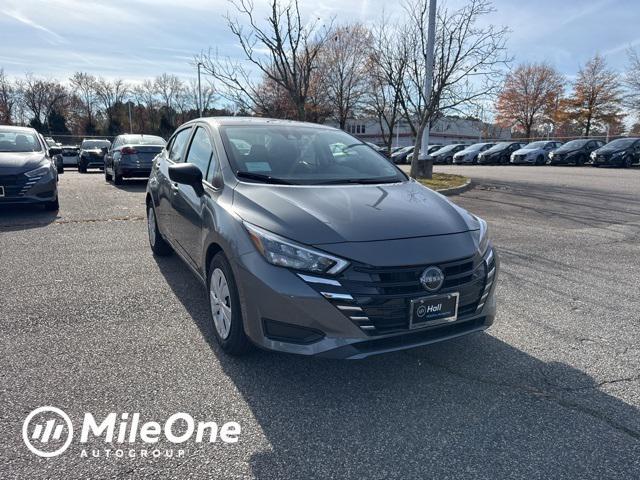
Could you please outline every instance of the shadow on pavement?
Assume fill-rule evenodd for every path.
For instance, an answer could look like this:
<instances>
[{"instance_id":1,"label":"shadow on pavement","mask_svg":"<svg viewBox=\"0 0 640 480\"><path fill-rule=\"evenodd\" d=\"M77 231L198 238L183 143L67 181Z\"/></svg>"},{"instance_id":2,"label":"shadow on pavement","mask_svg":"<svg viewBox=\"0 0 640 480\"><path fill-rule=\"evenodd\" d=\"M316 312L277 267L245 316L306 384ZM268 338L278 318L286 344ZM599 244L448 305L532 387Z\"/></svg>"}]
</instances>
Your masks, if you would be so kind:
<instances>
[{"instance_id":1,"label":"shadow on pavement","mask_svg":"<svg viewBox=\"0 0 640 480\"><path fill-rule=\"evenodd\" d=\"M128 192L134 192L136 193L145 192L148 181L148 179L124 179L120 185L112 185L116 188Z\"/></svg>"},{"instance_id":2,"label":"shadow on pavement","mask_svg":"<svg viewBox=\"0 0 640 480\"><path fill-rule=\"evenodd\" d=\"M249 463L256 478L637 478L640 471L640 411L601 390L590 376L566 364L544 362L488 334L477 334L446 343L352 362L308 358L257 351L241 359L224 355L214 341L206 300L206 292L184 264L175 256L156 260L162 274L199 329L246 402L271 448L253 454Z\"/></svg>"},{"instance_id":3,"label":"shadow on pavement","mask_svg":"<svg viewBox=\"0 0 640 480\"><path fill-rule=\"evenodd\" d=\"M4 205L0 207L0 232L16 231L42 227L50 224L58 218L58 212L45 210L41 205Z\"/></svg>"}]
</instances>

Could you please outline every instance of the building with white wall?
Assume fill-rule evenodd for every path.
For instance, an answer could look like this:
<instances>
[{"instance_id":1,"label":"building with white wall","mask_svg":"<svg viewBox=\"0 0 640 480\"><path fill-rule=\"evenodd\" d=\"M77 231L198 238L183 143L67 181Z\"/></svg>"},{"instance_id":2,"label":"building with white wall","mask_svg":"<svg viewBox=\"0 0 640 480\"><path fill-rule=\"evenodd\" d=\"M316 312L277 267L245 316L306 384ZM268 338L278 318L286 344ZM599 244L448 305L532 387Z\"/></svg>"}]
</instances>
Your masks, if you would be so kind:
<instances>
[{"instance_id":1,"label":"building with white wall","mask_svg":"<svg viewBox=\"0 0 640 480\"><path fill-rule=\"evenodd\" d=\"M503 141L511 138L510 130L477 120L452 117L445 117L438 120L430 131L430 144L466 143L470 144L482 141L497 140ZM380 145L384 144L380 126L377 120L373 118L365 118L361 119L354 119L347 121L345 130L364 141ZM393 146L408 146L414 144L414 137L408 124L405 120L398 122L394 131ZM326 122L334 127L338 125L333 122Z\"/></svg>"}]
</instances>

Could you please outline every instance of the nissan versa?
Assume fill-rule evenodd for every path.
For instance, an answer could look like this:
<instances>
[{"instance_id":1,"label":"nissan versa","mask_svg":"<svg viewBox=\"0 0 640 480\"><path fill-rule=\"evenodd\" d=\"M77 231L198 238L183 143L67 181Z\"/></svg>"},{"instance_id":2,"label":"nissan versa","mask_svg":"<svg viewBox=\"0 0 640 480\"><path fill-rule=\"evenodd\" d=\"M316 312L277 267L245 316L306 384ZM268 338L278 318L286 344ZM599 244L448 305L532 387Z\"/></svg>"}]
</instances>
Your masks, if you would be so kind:
<instances>
[{"instance_id":1,"label":"nissan versa","mask_svg":"<svg viewBox=\"0 0 640 480\"><path fill-rule=\"evenodd\" d=\"M413 180L363 142L339 130L324 126L277 120L235 117L200 119L181 125L154 161L146 193L149 242L156 256L177 252L207 288L214 335L224 351L234 355L245 352L251 344L276 351L341 358L360 358L379 353L414 347L486 329L493 323L496 310L494 294L498 265L485 222Z\"/></svg>"},{"instance_id":2,"label":"nissan versa","mask_svg":"<svg viewBox=\"0 0 640 480\"><path fill-rule=\"evenodd\" d=\"M0 126L0 205L13 204L38 204L43 205L45 209L55 211L59 208L57 183L58 179L58 172L55 164L50 157L46 141L32 128L9 126Z\"/></svg>"}]
</instances>

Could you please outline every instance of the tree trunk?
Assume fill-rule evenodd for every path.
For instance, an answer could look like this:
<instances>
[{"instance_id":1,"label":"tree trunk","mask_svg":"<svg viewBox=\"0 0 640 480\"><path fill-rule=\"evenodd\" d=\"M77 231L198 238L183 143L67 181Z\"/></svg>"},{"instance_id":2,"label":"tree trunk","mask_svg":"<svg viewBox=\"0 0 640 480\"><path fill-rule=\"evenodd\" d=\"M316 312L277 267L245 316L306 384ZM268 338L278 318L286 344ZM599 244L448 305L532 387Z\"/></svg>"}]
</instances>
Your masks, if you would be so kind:
<instances>
[{"instance_id":1,"label":"tree trunk","mask_svg":"<svg viewBox=\"0 0 640 480\"><path fill-rule=\"evenodd\" d=\"M421 150L422 138L426 127L428 123L428 120L421 122L416 133L416 138L414 146L413 156L411 166L410 176L414 178L422 178L431 179L433 172L433 162L431 159L423 161L419 160Z\"/></svg>"}]
</instances>

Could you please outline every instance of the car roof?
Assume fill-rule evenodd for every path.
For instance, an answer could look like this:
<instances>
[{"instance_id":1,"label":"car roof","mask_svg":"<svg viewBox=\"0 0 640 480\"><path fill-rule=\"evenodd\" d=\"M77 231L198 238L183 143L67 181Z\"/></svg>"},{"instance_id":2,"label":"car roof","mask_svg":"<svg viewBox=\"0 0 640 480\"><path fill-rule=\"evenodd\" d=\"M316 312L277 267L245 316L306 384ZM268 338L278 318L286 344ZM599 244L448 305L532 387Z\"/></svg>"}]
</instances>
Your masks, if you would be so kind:
<instances>
[{"instance_id":1,"label":"car roof","mask_svg":"<svg viewBox=\"0 0 640 480\"><path fill-rule=\"evenodd\" d=\"M206 117L193 120L185 123L184 125L196 123L199 121L203 121L215 127L220 126L228 126L251 125L255 126L268 125L298 126L311 127L319 129L334 130L340 130L330 126L307 122L305 122L258 117L226 116L221 116L219 117Z\"/></svg>"},{"instance_id":2,"label":"car roof","mask_svg":"<svg viewBox=\"0 0 640 480\"><path fill-rule=\"evenodd\" d=\"M38 134L36 135L40 135L34 128L30 127L16 126L4 125L0 125L0 127L4 130L14 131L19 132L32 132Z\"/></svg>"}]
</instances>

